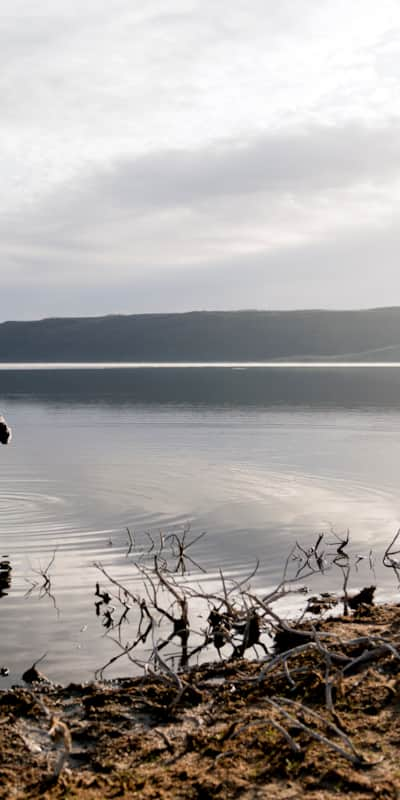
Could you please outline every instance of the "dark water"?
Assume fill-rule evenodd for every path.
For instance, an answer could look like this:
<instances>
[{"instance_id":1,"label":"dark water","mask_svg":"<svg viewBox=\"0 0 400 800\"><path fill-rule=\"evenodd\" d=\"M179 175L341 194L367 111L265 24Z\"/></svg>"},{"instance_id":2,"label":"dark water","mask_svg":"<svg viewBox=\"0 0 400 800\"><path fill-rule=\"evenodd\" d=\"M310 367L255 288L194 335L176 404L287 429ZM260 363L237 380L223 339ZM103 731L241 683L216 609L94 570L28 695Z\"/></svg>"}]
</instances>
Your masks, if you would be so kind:
<instances>
[{"instance_id":1,"label":"dark water","mask_svg":"<svg viewBox=\"0 0 400 800\"><path fill-rule=\"evenodd\" d=\"M18 679L34 659L47 652L45 670L54 680L89 679L115 650L94 612L94 587L99 575L93 563L100 561L118 580L135 583L138 579L132 562L148 542L146 533L181 531L190 524L191 536L208 531L193 554L206 570L211 586L220 566L227 575L242 576L260 557L261 565L253 585L264 588L273 586L280 578L285 557L296 538L304 544L312 543L317 532L350 528L355 553L376 552L376 566L382 598L397 592L396 581L380 564L381 554L400 523L400 368L372 369L215 369L155 369L0 370L0 410L14 428L13 444L0 450L0 663L10 668L10 679L0 678L0 687ZM55 553L51 585L59 614L49 596L40 592L40 573ZM372 582L364 561L353 579L354 586ZM137 552L127 558L127 526L137 534Z\"/></svg>"}]
</instances>

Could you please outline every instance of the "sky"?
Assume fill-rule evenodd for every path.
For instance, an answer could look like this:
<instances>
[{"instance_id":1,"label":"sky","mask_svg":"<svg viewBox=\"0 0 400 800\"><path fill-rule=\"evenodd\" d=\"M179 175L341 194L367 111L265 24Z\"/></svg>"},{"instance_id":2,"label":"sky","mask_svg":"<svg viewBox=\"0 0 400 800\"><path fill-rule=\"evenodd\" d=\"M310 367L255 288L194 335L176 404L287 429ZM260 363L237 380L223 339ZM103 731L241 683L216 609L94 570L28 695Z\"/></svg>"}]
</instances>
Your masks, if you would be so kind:
<instances>
[{"instance_id":1,"label":"sky","mask_svg":"<svg viewBox=\"0 0 400 800\"><path fill-rule=\"evenodd\" d=\"M0 320L67 316L219 309L357 308L400 304L400 5L398 0L163 0L1 0L0 19Z\"/></svg>"}]
</instances>

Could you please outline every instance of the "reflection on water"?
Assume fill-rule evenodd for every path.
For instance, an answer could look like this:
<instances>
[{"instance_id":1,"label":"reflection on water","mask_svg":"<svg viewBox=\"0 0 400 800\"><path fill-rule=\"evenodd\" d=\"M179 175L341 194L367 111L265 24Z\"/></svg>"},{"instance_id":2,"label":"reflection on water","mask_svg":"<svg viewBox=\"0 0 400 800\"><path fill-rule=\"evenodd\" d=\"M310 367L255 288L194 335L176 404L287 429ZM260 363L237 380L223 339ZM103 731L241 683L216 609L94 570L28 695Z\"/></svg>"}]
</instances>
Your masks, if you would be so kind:
<instances>
[{"instance_id":1,"label":"reflection on water","mask_svg":"<svg viewBox=\"0 0 400 800\"><path fill-rule=\"evenodd\" d=\"M0 599L3 597L8 595L8 591L11 586L11 574L12 568L9 560L7 556L2 556L0 562Z\"/></svg>"},{"instance_id":2,"label":"reflection on water","mask_svg":"<svg viewBox=\"0 0 400 800\"><path fill-rule=\"evenodd\" d=\"M228 576L242 577L260 557L261 565L255 580L260 587L270 587L279 580L285 559L294 541L313 542L318 531L344 531L350 526L355 556L377 550L376 567L379 584L389 592L396 587L380 565L379 554L400 524L400 411L400 369L369 370L207 369L141 369L29 371L6 370L0 371L0 408L14 429L13 444L0 452L0 528L2 560L13 565L11 591L6 567L0 570L1 587L0 626L3 660L10 668L12 682L43 653L47 651L46 672L56 680L87 679L114 652L112 643L99 635L99 622L93 611L98 574L93 562L99 562L122 583L139 581L129 556L128 526L139 542L180 531L189 523L193 538L207 530L192 556L207 571L211 586L221 567ZM55 553L51 571L51 597L40 591L40 577ZM364 558L353 578L358 587L371 581ZM33 581L38 580L37 588L27 596ZM192 564L195 579L201 572ZM108 609L102 601L100 616Z\"/></svg>"},{"instance_id":3,"label":"reflection on water","mask_svg":"<svg viewBox=\"0 0 400 800\"><path fill-rule=\"evenodd\" d=\"M80 368L31 370L1 369L0 374L1 396L5 401L30 398L44 402L68 405L79 403L113 405L130 404L182 404L211 406L220 405L229 407L248 406L264 408L279 405L317 407L359 408L368 406L398 408L400 393L400 367L377 366L360 368L318 367L310 365L306 368L279 367L259 368L205 367L201 369L176 367L166 368L94 368L87 370Z\"/></svg>"}]
</instances>

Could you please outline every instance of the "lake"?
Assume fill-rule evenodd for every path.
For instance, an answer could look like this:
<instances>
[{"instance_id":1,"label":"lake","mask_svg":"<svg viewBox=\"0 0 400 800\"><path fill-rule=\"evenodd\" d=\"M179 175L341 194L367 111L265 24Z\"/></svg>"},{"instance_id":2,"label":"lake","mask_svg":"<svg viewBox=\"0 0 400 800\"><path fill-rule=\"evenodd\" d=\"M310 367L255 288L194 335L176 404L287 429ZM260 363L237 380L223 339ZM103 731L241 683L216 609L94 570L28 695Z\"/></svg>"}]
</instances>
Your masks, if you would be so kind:
<instances>
[{"instance_id":1,"label":"lake","mask_svg":"<svg viewBox=\"0 0 400 800\"><path fill-rule=\"evenodd\" d=\"M14 429L13 443L0 449L0 557L12 567L0 593L1 664L10 669L9 677L0 677L0 688L17 681L34 660L47 652L43 670L55 681L87 680L117 649L105 632L103 616L96 616L95 581L105 582L94 562L100 562L109 573L124 584L137 587L141 579L133 562L145 558L153 539L189 528L188 540L207 531L190 553L206 574L193 565L190 580L215 585L220 567L227 577L241 579L260 561L260 567L251 585L264 591L279 582L286 558L296 539L307 548L321 531L329 542L350 528L353 552L363 557L349 582L354 589L373 583L368 556L373 549L380 599L398 596L395 576L381 565L382 554L400 524L400 366L246 365L154 366L54 365L50 368L3 364L0 370L0 409ZM40 574L54 555L51 572L51 596L42 591L43 578ZM329 573L309 586L336 590L335 577ZM106 675L133 673L129 662L122 662ZM137 537L130 553L127 528Z\"/></svg>"}]
</instances>

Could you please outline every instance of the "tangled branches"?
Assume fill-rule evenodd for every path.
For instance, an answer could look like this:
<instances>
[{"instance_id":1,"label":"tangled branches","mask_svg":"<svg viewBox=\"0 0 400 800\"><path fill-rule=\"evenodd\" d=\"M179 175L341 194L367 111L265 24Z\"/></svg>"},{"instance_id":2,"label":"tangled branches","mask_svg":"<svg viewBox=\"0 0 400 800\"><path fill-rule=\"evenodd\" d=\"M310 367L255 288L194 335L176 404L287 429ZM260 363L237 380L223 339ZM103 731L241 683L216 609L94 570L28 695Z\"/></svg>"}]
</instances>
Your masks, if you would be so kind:
<instances>
[{"instance_id":1,"label":"tangled branches","mask_svg":"<svg viewBox=\"0 0 400 800\"><path fill-rule=\"evenodd\" d=\"M234 739L251 730L271 729L284 740L294 754L302 753L306 742L314 742L329 749L356 768L372 767L374 762L363 755L343 727L339 713L350 684L353 689L369 677L371 668L397 671L400 658L400 635L354 633L346 637L347 630L353 631L374 613L373 605L375 585L367 586L354 594L349 587L351 576L358 571L362 560L375 578L374 563L371 551L364 556L352 551L349 531L340 536L332 531L318 534L313 545L307 548L296 542L287 559L281 581L269 592L253 589L252 582L258 575L259 563L242 579L236 581L219 570L219 581L210 580L187 551L200 537L191 539L186 528L182 535L147 537L151 543L146 550L135 541L137 560L132 561L135 590L118 581L100 564L95 564L105 585L96 582L96 595L103 606L103 626L119 650L96 674L100 678L116 662L124 658L143 671L145 677L160 684L165 706L157 705L157 714L170 715L195 692L201 698L207 676L226 674L222 671L230 668L230 692L253 699L245 722L241 711L230 724L222 741L228 745L218 754L218 759L229 758ZM289 622L279 613L277 603L291 593L306 593L305 580L334 573L340 578L341 590L336 594L325 592L306 599L296 622ZM385 552L383 563L397 574L397 533ZM340 615L332 627L326 612L335 607ZM188 566L196 567L196 585L189 581ZM338 635L338 619L344 624ZM242 661L252 653L253 661Z\"/></svg>"},{"instance_id":2,"label":"tangled branches","mask_svg":"<svg viewBox=\"0 0 400 800\"><path fill-rule=\"evenodd\" d=\"M145 548L136 535L129 535L127 556L132 556L134 590L114 578L101 563L94 564L106 583L105 587L96 582L96 614L101 618L105 633L116 644L118 651L96 673L101 678L107 669L123 658L146 671L160 668L160 655L164 650L163 661L173 668L186 669L215 654L222 660L242 659L251 650L254 656L268 658L274 641L277 647L309 639L309 633L300 632L299 625L288 625L273 608L276 602L292 593L307 593L304 581L336 571L340 578L342 590L337 596L327 592L308 598L298 622L310 615L319 616L341 603L345 617L363 606L372 604L375 586L371 585L354 595L349 594L349 582L352 572L357 572L359 563L364 559L375 579L373 556L371 550L366 556L352 553L349 530L342 536L333 531L318 534L313 545L307 548L296 541L286 561L281 581L269 593L252 591L251 584L259 569L259 563L240 581L228 577L219 571L219 587L210 589L210 581L203 567L193 558L191 548L203 538L204 532L190 539L190 527L185 527L181 533L175 532L166 536L160 531L157 538L146 532L149 545ZM397 535L385 554L384 563L395 570L393 549ZM189 583L189 569L196 570L197 584ZM200 619L199 628L193 624Z\"/></svg>"}]
</instances>

